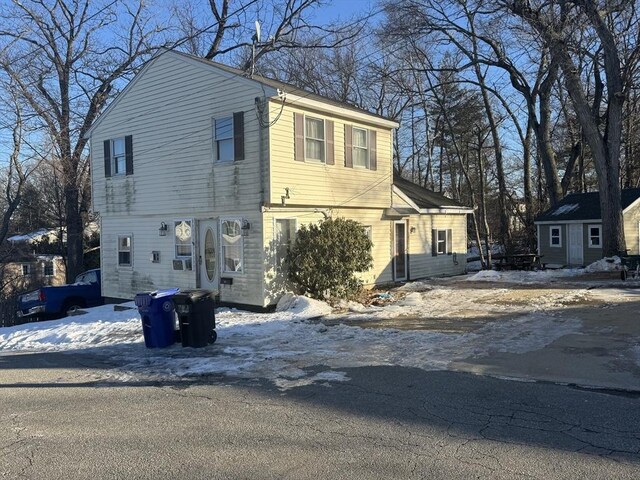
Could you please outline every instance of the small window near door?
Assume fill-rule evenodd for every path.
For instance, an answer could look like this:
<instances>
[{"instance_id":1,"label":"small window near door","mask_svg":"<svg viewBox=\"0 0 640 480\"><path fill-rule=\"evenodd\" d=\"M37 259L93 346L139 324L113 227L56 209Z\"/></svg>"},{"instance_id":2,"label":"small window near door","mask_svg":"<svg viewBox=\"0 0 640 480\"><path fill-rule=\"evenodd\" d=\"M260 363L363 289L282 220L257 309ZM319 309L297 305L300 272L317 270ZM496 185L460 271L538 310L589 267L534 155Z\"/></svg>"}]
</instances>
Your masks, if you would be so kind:
<instances>
[{"instance_id":1,"label":"small window near door","mask_svg":"<svg viewBox=\"0 0 640 480\"><path fill-rule=\"evenodd\" d=\"M189 220L174 221L175 243L175 258L192 258L192 234L191 221Z\"/></svg>"},{"instance_id":2,"label":"small window near door","mask_svg":"<svg viewBox=\"0 0 640 480\"><path fill-rule=\"evenodd\" d=\"M45 277L49 277L54 276L55 271L54 270L54 265L53 261L45 261L43 265L43 273Z\"/></svg>"},{"instance_id":3,"label":"small window near door","mask_svg":"<svg viewBox=\"0 0 640 480\"><path fill-rule=\"evenodd\" d=\"M589 233L589 248L601 248L602 244L601 225L589 225L588 229Z\"/></svg>"},{"instance_id":4,"label":"small window near door","mask_svg":"<svg viewBox=\"0 0 640 480\"><path fill-rule=\"evenodd\" d=\"M438 255L443 255L447 253L446 245L447 243L447 239L446 230L438 230L437 235L437 251Z\"/></svg>"},{"instance_id":5,"label":"small window near door","mask_svg":"<svg viewBox=\"0 0 640 480\"><path fill-rule=\"evenodd\" d=\"M221 222L221 245L223 262L222 271L226 273L243 273L243 237L241 233L241 220L237 219L230 220L225 220Z\"/></svg>"},{"instance_id":6,"label":"small window near door","mask_svg":"<svg viewBox=\"0 0 640 480\"><path fill-rule=\"evenodd\" d=\"M550 229L550 246L553 247L561 247L562 245L561 231L561 227L559 226L551 226Z\"/></svg>"},{"instance_id":7,"label":"small window near door","mask_svg":"<svg viewBox=\"0 0 640 480\"><path fill-rule=\"evenodd\" d=\"M29 264L22 264L21 269L22 267L22 275L25 276L29 276L31 273L31 265Z\"/></svg>"}]
</instances>

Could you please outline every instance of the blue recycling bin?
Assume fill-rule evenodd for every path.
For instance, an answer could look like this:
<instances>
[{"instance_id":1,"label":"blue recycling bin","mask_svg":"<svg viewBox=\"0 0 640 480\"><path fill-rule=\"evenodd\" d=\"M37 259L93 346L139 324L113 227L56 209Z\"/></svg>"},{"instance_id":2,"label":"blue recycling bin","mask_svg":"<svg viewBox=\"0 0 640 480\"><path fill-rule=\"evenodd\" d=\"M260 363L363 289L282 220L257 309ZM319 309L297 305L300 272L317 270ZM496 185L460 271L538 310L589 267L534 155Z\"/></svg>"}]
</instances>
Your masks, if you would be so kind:
<instances>
[{"instance_id":1,"label":"blue recycling bin","mask_svg":"<svg viewBox=\"0 0 640 480\"><path fill-rule=\"evenodd\" d=\"M148 348L164 348L170 346L175 343L175 309L172 298L179 290L178 288L159 290L151 292L144 292L136 294L134 302L138 308L141 317L145 346Z\"/></svg>"}]
</instances>

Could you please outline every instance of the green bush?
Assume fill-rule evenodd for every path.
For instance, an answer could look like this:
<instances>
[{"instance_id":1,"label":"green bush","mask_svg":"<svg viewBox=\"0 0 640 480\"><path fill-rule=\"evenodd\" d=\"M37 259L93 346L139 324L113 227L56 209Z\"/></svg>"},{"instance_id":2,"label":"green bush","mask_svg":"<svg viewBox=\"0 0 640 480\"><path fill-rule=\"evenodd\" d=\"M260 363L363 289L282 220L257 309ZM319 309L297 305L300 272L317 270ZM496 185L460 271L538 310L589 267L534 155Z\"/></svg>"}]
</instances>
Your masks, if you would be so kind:
<instances>
[{"instance_id":1,"label":"green bush","mask_svg":"<svg viewBox=\"0 0 640 480\"><path fill-rule=\"evenodd\" d=\"M363 226L354 220L338 218L325 220L317 224L302 226L297 232L295 242L289 251L287 257L289 267L288 272L289 279L300 287L301 292L319 299L329 296L350 298L362 289L362 281L355 277L356 273L368 271L372 266L373 260L371 253L372 244Z\"/></svg>"}]
</instances>

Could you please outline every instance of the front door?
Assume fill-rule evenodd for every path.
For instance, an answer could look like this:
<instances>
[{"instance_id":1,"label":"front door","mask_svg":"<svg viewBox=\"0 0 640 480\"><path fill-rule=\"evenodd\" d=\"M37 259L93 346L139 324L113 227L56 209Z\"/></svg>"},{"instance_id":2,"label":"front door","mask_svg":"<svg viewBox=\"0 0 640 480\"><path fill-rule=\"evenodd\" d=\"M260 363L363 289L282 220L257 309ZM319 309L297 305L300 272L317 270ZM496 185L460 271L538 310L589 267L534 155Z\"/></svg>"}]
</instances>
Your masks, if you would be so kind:
<instances>
[{"instance_id":1,"label":"front door","mask_svg":"<svg viewBox=\"0 0 640 480\"><path fill-rule=\"evenodd\" d=\"M583 224L568 224L568 263L571 265L583 265L584 261L583 254Z\"/></svg>"},{"instance_id":2,"label":"front door","mask_svg":"<svg viewBox=\"0 0 640 480\"><path fill-rule=\"evenodd\" d=\"M219 287L218 245L217 224L217 220L210 219L199 221L199 247L198 251L199 259L199 282L200 288L211 290L218 291Z\"/></svg>"},{"instance_id":3,"label":"front door","mask_svg":"<svg viewBox=\"0 0 640 480\"><path fill-rule=\"evenodd\" d=\"M406 224L403 222L396 222L394 225L394 280L406 280L407 276L407 267L406 244Z\"/></svg>"}]
</instances>

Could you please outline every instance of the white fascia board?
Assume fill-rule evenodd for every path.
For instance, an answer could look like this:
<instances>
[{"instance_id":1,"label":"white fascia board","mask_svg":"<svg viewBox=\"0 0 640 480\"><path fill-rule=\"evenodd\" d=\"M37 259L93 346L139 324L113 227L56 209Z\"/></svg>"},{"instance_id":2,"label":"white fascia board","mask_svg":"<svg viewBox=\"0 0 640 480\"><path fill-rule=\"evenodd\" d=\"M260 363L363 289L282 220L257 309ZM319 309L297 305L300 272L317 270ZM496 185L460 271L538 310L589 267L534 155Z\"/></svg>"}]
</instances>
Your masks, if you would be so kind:
<instances>
[{"instance_id":1,"label":"white fascia board","mask_svg":"<svg viewBox=\"0 0 640 480\"><path fill-rule=\"evenodd\" d=\"M422 214L472 214L475 210L465 207L445 207L441 208L420 209L419 212Z\"/></svg>"},{"instance_id":2,"label":"white fascia board","mask_svg":"<svg viewBox=\"0 0 640 480\"><path fill-rule=\"evenodd\" d=\"M412 208L416 210L419 213L420 209L415 202L411 199L403 192L402 192L400 188L395 185L392 184L392 192L399 197L405 202ZM392 207L399 207L394 205L393 204L393 200L392 202Z\"/></svg>"},{"instance_id":3,"label":"white fascia board","mask_svg":"<svg viewBox=\"0 0 640 480\"><path fill-rule=\"evenodd\" d=\"M572 224L595 223L602 223L602 219L587 219L583 220L567 220L545 221L534 221L534 225L553 225Z\"/></svg>"},{"instance_id":4,"label":"white fascia board","mask_svg":"<svg viewBox=\"0 0 640 480\"><path fill-rule=\"evenodd\" d=\"M399 127L399 123L391 120L387 120L364 111L358 111L351 109L338 106L334 104L327 103L306 97L304 94L300 95L286 92L285 104L296 106L297 105L322 111L330 115L336 116L336 115L360 121L369 124L385 128L391 129ZM282 101L277 94L272 100Z\"/></svg>"}]
</instances>

